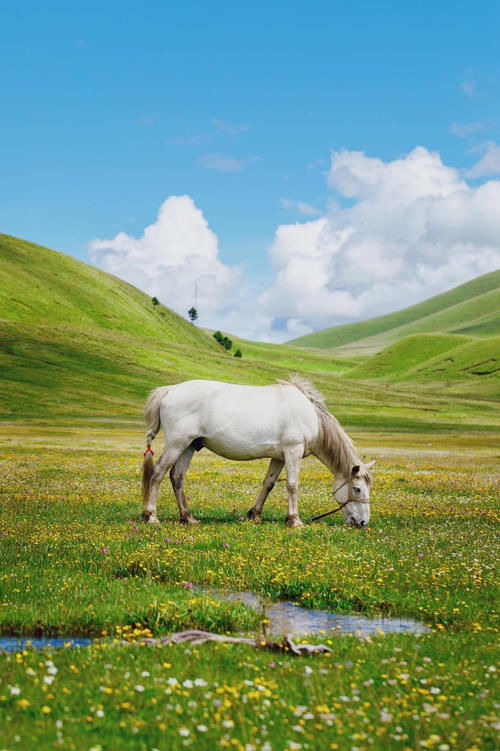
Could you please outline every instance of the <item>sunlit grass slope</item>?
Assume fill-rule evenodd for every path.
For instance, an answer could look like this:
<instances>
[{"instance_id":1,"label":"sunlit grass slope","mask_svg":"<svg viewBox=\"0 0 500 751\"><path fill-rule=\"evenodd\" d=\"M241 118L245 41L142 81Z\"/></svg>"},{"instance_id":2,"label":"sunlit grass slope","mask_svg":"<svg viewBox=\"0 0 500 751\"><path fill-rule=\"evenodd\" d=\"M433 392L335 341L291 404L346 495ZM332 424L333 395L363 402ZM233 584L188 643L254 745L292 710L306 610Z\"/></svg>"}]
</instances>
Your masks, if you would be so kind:
<instances>
[{"instance_id":1,"label":"sunlit grass slope","mask_svg":"<svg viewBox=\"0 0 500 751\"><path fill-rule=\"evenodd\" d=\"M162 306L153 306L149 297L124 282L65 255L0 234L0 420L64 425L129 424L141 430L143 405L148 391L157 386L194 378L209 378L251 384L269 384L294 372L308 376L325 395L330 408L348 428L426 431L430 424L439 429L495 428L497 406L487 389L478 405L475 394L425 388L425 399L416 387L398 384L389 390L387 380L356 380L347 373L361 360L335 357L329 352L233 339L233 350L227 354L209 334ZM243 350L243 359L232 357L236 346Z\"/></svg>"},{"instance_id":2,"label":"sunlit grass slope","mask_svg":"<svg viewBox=\"0 0 500 751\"><path fill-rule=\"evenodd\" d=\"M355 361L334 362L330 355L321 351L309 354L297 349L235 340L232 352L226 353L211 336L162 305L154 306L150 298L129 284L63 254L5 235L0 235L0 419L82 421L131 419L140 420L144 400L149 390L158 385L193 378L211 378L248 383L265 384L287 376L291 370L322 374L324 389L331 394L343 391L336 382L329 386L324 380L354 365ZM235 348L241 345L244 352L243 361L233 357Z\"/></svg>"},{"instance_id":3,"label":"sunlit grass slope","mask_svg":"<svg viewBox=\"0 0 500 751\"><path fill-rule=\"evenodd\" d=\"M391 343L410 334L434 332L467 334L477 336L490 336L500 333L500 271L495 271L477 278L446 292L403 310L357 323L332 327L292 340L291 344L298 346L330 349L342 347L345 353L350 355L374 353Z\"/></svg>"},{"instance_id":4,"label":"sunlit grass slope","mask_svg":"<svg viewBox=\"0 0 500 751\"><path fill-rule=\"evenodd\" d=\"M399 380L407 375L409 371L420 367L429 360L470 341L468 337L457 335L435 334L415 334L398 341L377 353L350 371L348 375L358 378L385 378L393 380Z\"/></svg>"},{"instance_id":5,"label":"sunlit grass slope","mask_svg":"<svg viewBox=\"0 0 500 751\"><path fill-rule=\"evenodd\" d=\"M430 389L441 394L470 396L476 399L497 399L500 395L500 336L483 339L472 339L457 335L419 334L406 337L376 354L360 365L348 372L348 377L356 379L378 379L382 382L395 384L396 388L410 388L410 383L422 394Z\"/></svg>"}]
</instances>

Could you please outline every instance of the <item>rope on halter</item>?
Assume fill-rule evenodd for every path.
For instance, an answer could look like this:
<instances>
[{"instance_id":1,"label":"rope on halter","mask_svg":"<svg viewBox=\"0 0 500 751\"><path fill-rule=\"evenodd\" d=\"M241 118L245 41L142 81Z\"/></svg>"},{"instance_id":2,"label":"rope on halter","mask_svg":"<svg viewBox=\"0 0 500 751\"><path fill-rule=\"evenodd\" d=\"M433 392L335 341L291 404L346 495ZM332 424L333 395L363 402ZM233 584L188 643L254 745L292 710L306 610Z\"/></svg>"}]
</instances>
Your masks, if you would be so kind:
<instances>
[{"instance_id":1,"label":"rope on halter","mask_svg":"<svg viewBox=\"0 0 500 751\"><path fill-rule=\"evenodd\" d=\"M334 509L313 517L309 520L312 522L316 521L339 511L346 506L349 502L355 502L369 504L369 501L364 500L360 499L356 499L352 498L351 490L351 486L352 480L348 479L333 492L334 497L337 492L347 484L349 484L348 493L348 499L343 503L338 502L340 506Z\"/></svg>"},{"instance_id":2,"label":"rope on halter","mask_svg":"<svg viewBox=\"0 0 500 751\"><path fill-rule=\"evenodd\" d=\"M143 455L145 458L148 453L149 453L153 456L154 456L154 452L149 445L145 451L144 451Z\"/></svg>"}]
</instances>

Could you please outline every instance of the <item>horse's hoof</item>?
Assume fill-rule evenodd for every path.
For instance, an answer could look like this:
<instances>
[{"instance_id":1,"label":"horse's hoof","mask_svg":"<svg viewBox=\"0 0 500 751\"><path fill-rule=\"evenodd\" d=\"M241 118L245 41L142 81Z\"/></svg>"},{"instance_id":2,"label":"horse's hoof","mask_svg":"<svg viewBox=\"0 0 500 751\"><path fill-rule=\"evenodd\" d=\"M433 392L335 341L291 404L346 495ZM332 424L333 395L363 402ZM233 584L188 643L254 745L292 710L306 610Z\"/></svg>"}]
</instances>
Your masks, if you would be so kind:
<instances>
[{"instance_id":1,"label":"horse's hoof","mask_svg":"<svg viewBox=\"0 0 500 751\"><path fill-rule=\"evenodd\" d=\"M304 526L302 520L301 522L300 518L293 516L295 517L287 517L286 520L286 525L293 528L299 528Z\"/></svg>"},{"instance_id":2,"label":"horse's hoof","mask_svg":"<svg viewBox=\"0 0 500 751\"><path fill-rule=\"evenodd\" d=\"M194 517L190 515L190 516L182 518L179 520L181 524L199 524L200 520L195 519Z\"/></svg>"},{"instance_id":3,"label":"horse's hoof","mask_svg":"<svg viewBox=\"0 0 500 751\"><path fill-rule=\"evenodd\" d=\"M247 513L247 517L248 519L253 521L256 523L261 523L262 519L261 520L261 515L258 513L252 508Z\"/></svg>"},{"instance_id":4,"label":"horse's hoof","mask_svg":"<svg viewBox=\"0 0 500 751\"><path fill-rule=\"evenodd\" d=\"M161 525L161 524L160 520L156 517L150 517L147 523L151 525Z\"/></svg>"}]
</instances>

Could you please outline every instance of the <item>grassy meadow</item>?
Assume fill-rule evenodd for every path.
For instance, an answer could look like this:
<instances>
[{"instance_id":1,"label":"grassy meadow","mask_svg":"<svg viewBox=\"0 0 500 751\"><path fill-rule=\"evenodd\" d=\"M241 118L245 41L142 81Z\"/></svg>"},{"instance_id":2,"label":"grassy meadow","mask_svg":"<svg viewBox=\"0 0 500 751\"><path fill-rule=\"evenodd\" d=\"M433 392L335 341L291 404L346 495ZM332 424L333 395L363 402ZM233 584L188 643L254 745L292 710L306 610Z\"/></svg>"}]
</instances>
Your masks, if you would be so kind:
<instances>
[{"instance_id":1,"label":"grassy meadow","mask_svg":"<svg viewBox=\"0 0 500 751\"><path fill-rule=\"evenodd\" d=\"M445 435L355 433L364 455L378 458L371 524L367 530L350 529L336 516L291 532L284 524L287 491L280 482L267 501L261 526L242 520L265 474L266 462L231 464L204 451L195 457L186 483L191 509L203 523L194 527L179 526L171 486L163 483L159 509L161 528L139 524L140 433L102 428L97 435L62 429L32 429L34 440L30 446L23 430L2 431L1 473L0 628L5 635L92 635L98 640L92 648L20 653L1 657L0 700L5 721L2 748L50 747L115 749L192 748L343 749L422 748L495 749L494 686L498 616L495 610L498 469L490 463L492 445L498 450L498 438L466 433L455 442ZM325 633L321 639L334 650L331 656L294 658L237 645L146 647L136 640L190 627L221 632L260 633L262 616L239 603L221 602L192 591L193 584L257 592L336 612L408 616L427 623L432 631L426 635L394 634L367 639ZM317 461L304 461L299 506L304 520L330 506L331 478Z\"/></svg>"},{"instance_id":2,"label":"grassy meadow","mask_svg":"<svg viewBox=\"0 0 500 751\"><path fill-rule=\"evenodd\" d=\"M498 417L498 328L490 306L499 279L490 274L435 299L419 310L379 323L368 322L334 350L249 342L232 337L244 358L224 352L210 335L123 282L56 252L0 235L0 430L0 635L94 637L93 647L0 654L0 750L62 748L90 751L235 748L241 751L424 749L476 751L496 749L499 724L496 685L498 665L498 495L500 440ZM264 508L262 526L244 520L266 473L267 462L231 463L203 451L196 455L186 478L186 495L200 525L181 527L168 477L163 483L158 506L161 527L140 525L140 476L145 430L141 420L144 398L153 386L200 377L263 385L287 376L290 371L305 374L324 392L328 405L355 440L364 460L377 458L370 527L364 530L347 528L338 514L295 531L285 527L286 483L277 483ZM254 592L333 612L413 618L428 625L430 633L378 635L372 638L321 634L333 654L302 658L235 645L147 647L140 639L192 627L224 633L261 634L264 616L237 602L222 602L196 591L196 585ZM299 510L303 521L332 507L332 479L320 463L306 458L300 475ZM431 323L365 351L360 336L385 336L390 329L416 325L427 316ZM447 326L434 326L439 314Z\"/></svg>"}]
</instances>

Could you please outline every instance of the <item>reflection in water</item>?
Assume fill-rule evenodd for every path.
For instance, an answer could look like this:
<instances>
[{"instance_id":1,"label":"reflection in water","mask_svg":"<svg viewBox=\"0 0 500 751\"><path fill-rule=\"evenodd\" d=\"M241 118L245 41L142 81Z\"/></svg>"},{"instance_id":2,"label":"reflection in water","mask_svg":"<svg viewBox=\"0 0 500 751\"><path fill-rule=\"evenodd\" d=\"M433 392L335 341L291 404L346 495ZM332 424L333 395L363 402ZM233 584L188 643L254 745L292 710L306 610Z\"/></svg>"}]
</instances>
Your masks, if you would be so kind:
<instances>
[{"instance_id":1,"label":"reflection in water","mask_svg":"<svg viewBox=\"0 0 500 751\"><path fill-rule=\"evenodd\" d=\"M216 599L230 601L239 601L263 613L269 622L268 631L274 635L290 634L293 638L313 634L343 634L367 635L378 633L425 633L429 631L428 627L421 623L407 619L397 618L369 618L359 615L341 615L319 610L300 607L291 602L275 602L264 598L251 592L232 592L198 586L192 588L199 593L208 595ZM73 637L52 637L40 638L0 637L0 653L21 651L26 648L42 649L46 648L85 647L93 643L93 639Z\"/></svg>"},{"instance_id":2,"label":"reflection in water","mask_svg":"<svg viewBox=\"0 0 500 751\"><path fill-rule=\"evenodd\" d=\"M370 635L378 632L389 633L425 633L429 631L428 627L421 623L412 620L400 618L369 618L359 615L342 615L314 609L308 609L298 606L292 602L275 602L261 597L251 592L235 592L199 587L197 591L221 600L238 601L264 613L269 622L269 632L274 635L289 634L293 637L303 636L309 634L316 634L320 632L358 634Z\"/></svg>"},{"instance_id":3,"label":"reflection in water","mask_svg":"<svg viewBox=\"0 0 500 751\"><path fill-rule=\"evenodd\" d=\"M88 638L66 637L48 637L40 638L34 637L28 638L14 637L0 637L0 653L21 651L27 648L37 649L87 646L93 643L93 640Z\"/></svg>"}]
</instances>

